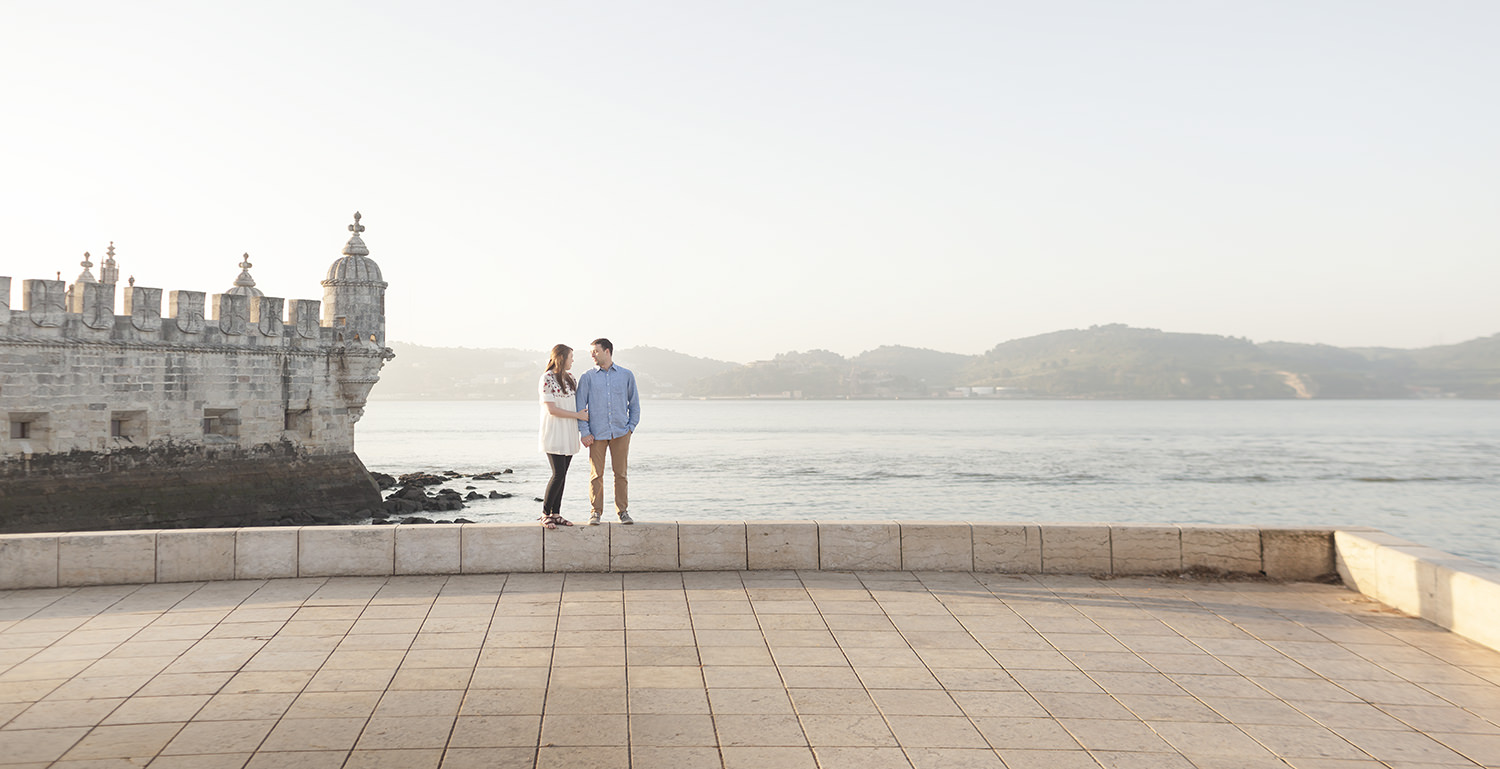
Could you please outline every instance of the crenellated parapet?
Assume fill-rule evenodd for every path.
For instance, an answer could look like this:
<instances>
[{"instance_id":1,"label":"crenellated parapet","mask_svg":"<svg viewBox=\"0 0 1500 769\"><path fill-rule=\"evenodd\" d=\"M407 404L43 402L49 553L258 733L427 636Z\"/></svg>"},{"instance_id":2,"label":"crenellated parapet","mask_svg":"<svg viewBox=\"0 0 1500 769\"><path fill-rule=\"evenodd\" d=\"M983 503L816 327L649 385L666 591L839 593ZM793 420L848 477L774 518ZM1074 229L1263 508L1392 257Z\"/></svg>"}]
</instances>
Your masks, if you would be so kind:
<instances>
[{"instance_id":1,"label":"crenellated parapet","mask_svg":"<svg viewBox=\"0 0 1500 769\"><path fill-rule=\"evenodd\" d=\"M251 350L314 352L336 349L369 350L371 342L345 334L343 323L323 325L322 300L225 293L220 294L129 285L117 290L123 302L116 313L116 286L102 282L67 285L60 280L30 279L20 280L20 309L11 308L11 277L0 275L0 339L36 344L111 343L142 345L241 347Z\"/></svg>"},{"instance_id":2,"label":"crenellated parapet","mask_svg":"<svg viewBox=\"0 0 1500 769\"><path fill-rule=\"evenodd\" d=\"M118 274L113 242L103 271L109 282L94 280L89 254L84 254L83 271L73 285L61 280L21 279L19 308L12 307L12 276L0 276L0 341L38 345L86 343L218 348L235 347L251 352L344 353L385 356L384 282L359 233L364 230L356 212L350 241L323 281L324 300L269 297L254 286L248 253L239 266L243 269L233 287L221 294L134 285L118 287L113 281ZM115 312L117 293L121 297L120 313Z\"/></svg>"}]
</instances>

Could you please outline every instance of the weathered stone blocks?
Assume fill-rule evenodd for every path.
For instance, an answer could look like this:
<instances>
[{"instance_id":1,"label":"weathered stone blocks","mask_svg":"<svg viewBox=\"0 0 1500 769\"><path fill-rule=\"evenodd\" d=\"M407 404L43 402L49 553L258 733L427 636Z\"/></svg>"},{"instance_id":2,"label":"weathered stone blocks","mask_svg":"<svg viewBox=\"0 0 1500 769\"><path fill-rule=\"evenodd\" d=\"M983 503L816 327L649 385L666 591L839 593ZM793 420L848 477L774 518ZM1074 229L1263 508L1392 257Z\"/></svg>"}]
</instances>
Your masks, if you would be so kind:
<instances>
[{"instance_id":1,"label":"weathered stone blocks","mask_svg":"<svg viewBox=\"0 0 1500 769\"><path fill-rule=\"evenodd\" d=\"M972 527L974 570L982 572L1015 573L1042 573L1041 528L1035 524L973 523Z\"/></svg>"},{"instance_id":2,"label":"weathered stone blocks","mask_svg":"<svg viewBox=\"0 0 1500 769\"><path fill-rule=\"evenodd\" d=\"M1111 570L1113 574L1130 575L1145 575L1180 570L1182 566L1181 532L1178 526L1158 526L1134 524L1110 525Z\"/></svg>"},{"instance_id":3,"label":"weathered stone blocks","mask_svg":"<svg viewBox=\"0 0 1500 769\"><path fill-rule=\"evenodd\" d=\"M269 579L294 578L298 576L299 558L299 527L256 527L235 530L235 579Z\"/></svg>"},{"instance_id":4,"label":"weathered stone blocks","mask_svg":"<svg viewBox=\"0 0 1500 769\"><path fill-rule=\"evenodd\" d=\"M902 561L900 525L893 522L818 522L819 568L826 570L865 570L869 571L900 570Z\"/></svg>"},{"instance_id":5,"label":"weathered stone blocks","mask_svg":"<svg viewBox=\"0 0 1500 769\"><path fill-rule=\"evenodd\" d=\"M1042 572L1050 574L1111 574L1110 526L1106 524L1084 524L1052 524L1041 526Z\"/></svg>"},{"instance_id":6,"label":"weathered stone blocks","mask_svg":"<svg viewBox=\"0 0 1500 769\"><path fill-rule=\"evenodd\" d=\"M901 522L899 526L901 568L905 570L958 571L971 571L975 569L974 544L970 525L965 523L922 522Z\"/></svg>"},{"instance_id":7,"label":"weathered stone blocks","mask_svg":"<svg viewBox=\"0 0 1500 769\"><path fill-rule=\"evenodd\" d=\"M1284 580L1311 580L1335 573L1333 528L1262 528L1260 532L1263 570L1269 578Z\"/></svg>"},{"instance_id":8,"label":"weathered stone blocks","mask_svg":"<svg viewBox=\"0 0 1500 769\"><path fill-rule=\"evenodd\" d=\"M160 531L156 539L156 561L155 582L185 582L235 579L236 529L182 529Z\"/></svg>"},{"instance_id":9,"label":"weathered stone blocks","mask_svg":"<svg viewBox=\"0 0 1500 769\"><path fill-rule=\"evenodd\" d=\"M461 524L461 566L463 574L543 571L543 538L546 530L536 524Z\"/></svg>"},{"instance_id":10,"label":"weathered stone blocks","mask_svg":"<svg viewBox=\"0 0 1500 769\"><path fill-rule=\"evenodd\" d=\"M678 528L676 523L643 522L630 525L610 524L610 571L677 571L679 567L679 557Z\"/></svg>"},{"instance_id":11,"label":"weathered stone blocks","mask_svg":"<svg viewBox=\"0 0 1500 769\"><path fill-rule=\"evenodd\" d=\"M51 588L58 586L58 568L59 536L55 534L24 534L0 537L0 589L41 588Z\"/></svg>"},{"instance_id":12,"label":"weathered stone blocks","mask_svg":"<svg viewBox=\"0 0 1500 769\"><path fill-rule=\"evenodd\" d=\"M1204 568L1229 572L1258 573L1262 570L1260 529L1250 526L1182 525L1181 529L1182 537L1182 564L1184 569Z\"/></svg>"},{"instance_id":13,"label":"weathered stone blocks","mask_svg":"<svg viewBox=\"0 0 1500 769\"><path fill-rule=\"evenodd\" d=\"M395 526L328 526L302 528L299 532L299 576L384 576L392 574L394 568Z\"/></svg>"},{"instance_id":14,"label":"weathered stone blocks","mask_svg":"<svg viewBox=\"0 0 1500 769\"><path fill-rule=\"evenodd\" d=\"M1420 617L1493 649L1500 649L1500 613L1494 609L1500 605L1500 569L1404 540L1376 529L1337 530L1334 534L1336 566L1344 584L1372 598L1409 614Z\"/></svg>"},{"instance_id":15,"label":"weathered stone blocks","mask_svg":"<svg viewBox=\"0 0 1500 769\"><path fill-rule=\"evenodd\" d=\"M678 563L682 570L744 570L748 568L746 523L677 522Z\"/></svg>"},{"instance_id":16,"label":"weathered stone blocks","mask_svg":"<svg viewBox=\"0 0 1500 769\"><path fill-rule=\"evenodd\" d=\"M819 569L819 525L811 522L746 522L748 569L760 570Z\"/></svg>"},{"instance_id":17,"label":"weathered stone blocks","mask_svg":"<svg viewBox=\"0 0 1500 769\"><path fill-rule=\"evenodd\" d=\"M1500 605L1500 569L1490 568L1466 559L1450 559L1437 562L1434 577L1437 602L1430 612L1423 612L1421 616L1492 649L1500 650L1500 612L1495 611Z\"/></svg>"},{"instance_id":18,"label":"weathered stone blocks","mask_svg":"<svg viewBox=\"0 0 1500 769\"><path fill-rule=\"evenodd\" d=\"M58 542L58 586L150 583L156 580L156 530L150 531L78 533L61 536Z\"/></svg>"},{"instance_id":19,"label":"weathered stone blocks","mask_svg":"<svg viewBox=\"0 0 1500 769\"><path fill-rule=\"evenodd\" d=\"M543 565L546 572L602 572L610 570L610 541L612 525L589 526L578 525L573 527L562 527L555 530L544 530L543 543Z\"/></svg>"},{"instance_id":20,"label":"weathered stone blocks","mask_svg":"<svg viewBox=\"0 0 1500 769\"><path fill-rule=\"evenodd\" d=\"M459 525L447 524L395 525L395 552L394 573L398 575L429 574L456 574L461 572L461 529Z\"/></svg>"}]
</instances>

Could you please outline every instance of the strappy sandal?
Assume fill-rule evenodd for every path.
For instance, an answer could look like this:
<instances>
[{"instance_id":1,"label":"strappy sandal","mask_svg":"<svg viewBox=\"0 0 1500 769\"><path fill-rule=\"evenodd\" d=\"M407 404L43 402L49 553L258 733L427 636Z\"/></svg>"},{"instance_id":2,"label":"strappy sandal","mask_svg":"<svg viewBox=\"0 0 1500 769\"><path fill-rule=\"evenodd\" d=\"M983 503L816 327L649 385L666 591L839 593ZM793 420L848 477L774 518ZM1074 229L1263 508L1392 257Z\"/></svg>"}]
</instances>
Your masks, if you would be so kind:
<instances>
[{"instance_id":1,"label":"strappy sandal","mask_svg":"<svg viewBox=\"0 0 1500 769\"><path fill-rule=\"evenodd\" d=\"M574 524L564 518L560 515L544 515L540 517L541 522L544 527L548 529L555 529L559 526L573 526Z\"/></svg>"}]
</instances>

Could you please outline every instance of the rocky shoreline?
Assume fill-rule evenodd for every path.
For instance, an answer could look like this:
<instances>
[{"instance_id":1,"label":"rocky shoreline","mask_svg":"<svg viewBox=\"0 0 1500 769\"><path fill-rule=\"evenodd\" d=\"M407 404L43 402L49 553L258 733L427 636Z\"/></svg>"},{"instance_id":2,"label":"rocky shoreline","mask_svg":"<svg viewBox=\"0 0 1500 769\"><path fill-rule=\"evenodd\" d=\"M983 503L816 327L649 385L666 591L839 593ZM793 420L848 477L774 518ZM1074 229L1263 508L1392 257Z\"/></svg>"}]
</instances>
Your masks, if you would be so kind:
<instances>
[{"instance_id":1,"label":"rocky shoreline","mask_svg":"<svg viewBox=\"0 0 1500 769\"><path fill-rule=\"evenodd\" d=\"M418 515L419 513L448 512L463 509L469 501L485 499L505 499L513 497L514 493L495 490L483 495L472 485L466 485L463 492L447 486L463 481L494 481L513 474L513 470L508 468L467 475L451 470L436 474L418 472L395 476L377 472L371 474L385 498L380 508L365 511L372 525L475 523L463 517L443 519ZM428 487L441 487L434 493L429 493Z\"/></svg>"}]
</instances>

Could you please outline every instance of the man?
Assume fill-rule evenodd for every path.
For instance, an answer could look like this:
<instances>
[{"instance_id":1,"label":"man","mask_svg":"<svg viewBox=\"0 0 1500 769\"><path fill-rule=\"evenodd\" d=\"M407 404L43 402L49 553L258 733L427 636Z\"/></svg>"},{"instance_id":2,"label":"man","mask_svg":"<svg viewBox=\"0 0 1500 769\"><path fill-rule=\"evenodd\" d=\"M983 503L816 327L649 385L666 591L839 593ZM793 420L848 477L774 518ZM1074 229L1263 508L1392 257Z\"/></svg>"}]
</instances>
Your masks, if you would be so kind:
<instances>
[{"instance_id":1,"label":"man","mask_svg":"<svg viewBox=\"0 0 1500 769\"><path fill-rule=\"evenodd\" d=\"M597 367L584 373L578 382L575 402L580 411L587 410L590 419L578 421L582 445L589 450L590 476L589 498L591 507L590 525L599 525L604 506L603 497L604 460L607 451L614 480L615 510L621 523L626 525L634 523L628 512L627 460L631 435L640 421L641 410L636 381L632 372L612 362L613 345L606 337L592 341L592 357Z\"/></svg>"}]
</instances>

